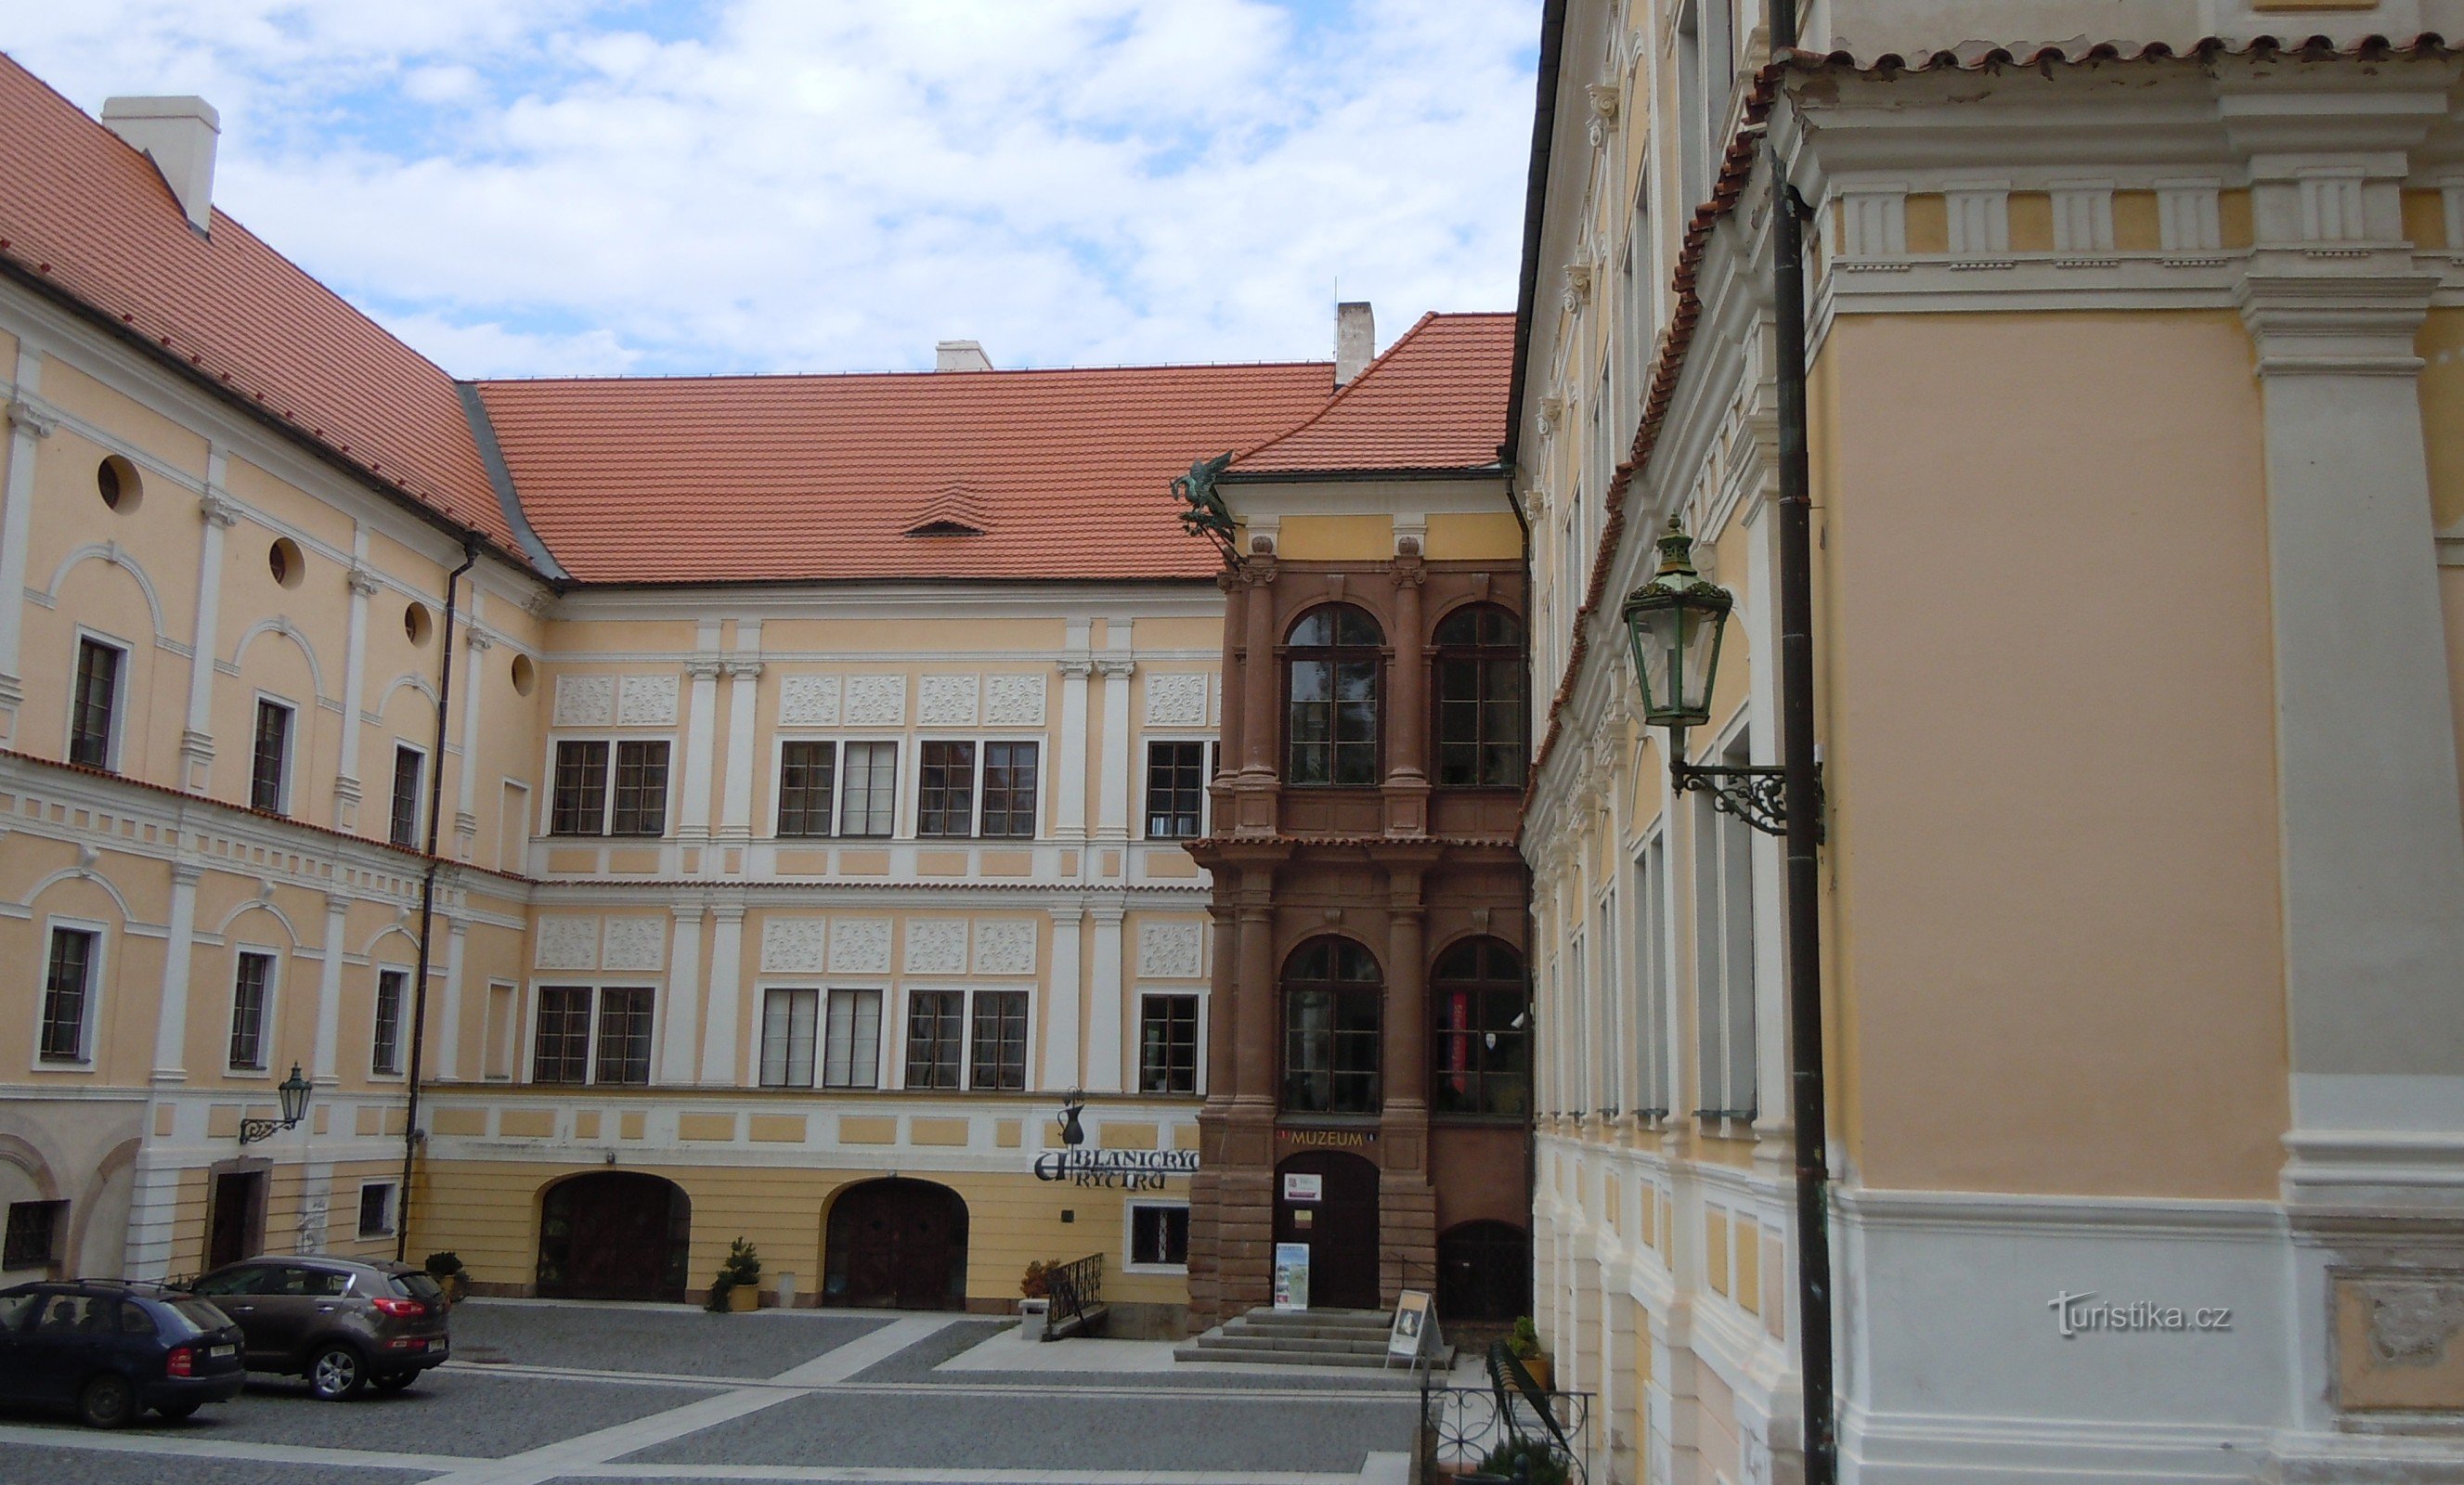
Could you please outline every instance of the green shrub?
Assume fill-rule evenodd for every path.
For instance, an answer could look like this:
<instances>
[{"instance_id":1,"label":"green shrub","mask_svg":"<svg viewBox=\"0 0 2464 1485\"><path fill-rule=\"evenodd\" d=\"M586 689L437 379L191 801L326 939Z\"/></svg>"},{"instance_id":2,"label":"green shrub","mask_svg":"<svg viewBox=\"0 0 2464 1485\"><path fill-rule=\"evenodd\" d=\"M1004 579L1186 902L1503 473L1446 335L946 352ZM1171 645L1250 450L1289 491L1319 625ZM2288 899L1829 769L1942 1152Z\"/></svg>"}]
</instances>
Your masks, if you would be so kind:
<instances>
[{"instance_id":1,"label":"green shrub","mask_svg":"<svg viewBox=\"0 0 2464 1485\"><path fill-rule=\"evenodd\" d=\"M448 1251L429 1254L424 1261L424 1271L432 1278L441 1279L464 1271L464 1265L455 1253Z\"/></svg>"},{"instance_id":2,"label":"green shrub","mask_svg":"<svg viewBox=\"0 0 2464 1485\"><path fill-rule=\"evenodd\" d=\"M1510 1433L1485 1456L1479 1466L1479 1473L1500 1476L1529 1485L1567 1485L1569 1475L1566 1464L1554 1456L1544 1444Z\"/></svg>"},{"instance_id":3,"label":"green shrub","mask_svg":"<svg viewBox=\"0 0 2464 1485\"><path fill-rule=\"evenodd\" d=\"M1518 1359L1527 1360L1540 1354L1541 1348L1534 1322L1529 1316L1522 1316L1515 1321L1507 1342L1509 1351Z\"/></svg>"}]
</instances>

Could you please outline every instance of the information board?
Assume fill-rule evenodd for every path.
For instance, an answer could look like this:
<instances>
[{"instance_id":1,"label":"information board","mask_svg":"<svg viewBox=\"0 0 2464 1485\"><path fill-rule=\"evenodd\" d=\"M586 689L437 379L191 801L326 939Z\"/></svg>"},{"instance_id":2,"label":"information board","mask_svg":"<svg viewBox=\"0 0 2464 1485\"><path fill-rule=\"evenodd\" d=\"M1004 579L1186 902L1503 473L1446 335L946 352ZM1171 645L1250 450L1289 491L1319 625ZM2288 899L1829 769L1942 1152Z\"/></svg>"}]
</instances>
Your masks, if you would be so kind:
<instances>
[{"instance_id":1,"label":"information board","mask_svg":"<svg viewBox=\"0 0 2464 1485\"><path fill-rule=\"evenodd\" d=\"M1273 1308L1279 1311L1300 1311L1309 1308L1309 1245L1303 1243L1277 1243L1274 1248Z\"/></svg>"}]
</instances>

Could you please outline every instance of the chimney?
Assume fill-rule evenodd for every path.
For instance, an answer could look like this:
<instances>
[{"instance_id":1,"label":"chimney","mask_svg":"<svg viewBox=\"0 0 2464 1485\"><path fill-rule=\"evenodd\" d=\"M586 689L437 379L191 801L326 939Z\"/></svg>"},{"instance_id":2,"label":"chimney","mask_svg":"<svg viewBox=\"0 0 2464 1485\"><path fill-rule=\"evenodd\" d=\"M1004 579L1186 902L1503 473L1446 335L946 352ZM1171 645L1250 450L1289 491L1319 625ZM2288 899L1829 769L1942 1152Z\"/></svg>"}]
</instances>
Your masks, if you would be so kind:
<instances>
[{"instance_id":1,"label":"chimney","mask_svg":"<svg viewBox=\"0 0 2464 1485\"><path fill-rule=\"evenodd\" d=\"M968 339L949 339L936 342L935 372L963 371L990 371L995 369L979 341Z\"/></svg>"},{"instance_id":2,"label":"chimney","mask_svg":"<svg viewBox=\"0 0 2464 1485\"><path fill-rule=\"evenodd\" d=\"M192 226L200 234L209 231L219 124L218 112L201 97L118 97L105 99L100 120L132 146L145 153L153 162Z\"/></svg>"},{"instance_id":3,"label":"chimney","mask_svg":"<svg viewBox=\"0 0 2464 1485\"><path fill-rule=\"evenodd\" d=\"M1348 384L1375 359L1375 337L1372 303L1365 301L1339 302L1336 308L1334 360L1334 380L1337 386Z\"/></svg>"}]
</instances>

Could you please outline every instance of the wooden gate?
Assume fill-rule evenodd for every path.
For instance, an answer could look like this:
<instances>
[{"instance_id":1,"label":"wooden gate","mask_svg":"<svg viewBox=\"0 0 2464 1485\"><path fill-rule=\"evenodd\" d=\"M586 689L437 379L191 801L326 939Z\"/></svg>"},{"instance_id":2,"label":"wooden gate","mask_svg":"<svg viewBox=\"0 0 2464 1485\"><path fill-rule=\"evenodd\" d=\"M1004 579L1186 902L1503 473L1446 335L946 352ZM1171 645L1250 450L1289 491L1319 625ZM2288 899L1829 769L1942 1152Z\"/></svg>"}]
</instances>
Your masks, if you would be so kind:
<instances>
[{"instance_id":1,"label":"wooden gate","mask_svg":"<svg viewBox=\"0 0 2464 1485\"><path fill-rule=\"evenodd\" d=\"M579 1175L551 1187L542 1197L537 1293L550 1298L680 1300L686 1297L691 1216L691 1200L676 1184L649 1174L617 1171Z\"/></svg>"},{"instance_id":2,"label":"wooden gate","mask_svg":"<svg viewBox=\"0 0 2464 1485\"><path fill-rule=\"evenodd\" d=\"M1311 1308L1376 1309L1380 1307L1378 1168L1365 1158L1339 1151L1317 1150L1294 1154L1278 1164L1274 1231L1277 1243L1307 1243L1310 1250L1309 1297ZM1286 1174L1319 1176L1321 1198L1313 1203L1285 1200Z\"/></svg>"},{"instance_id":3,"label":"wooden gate","mask_svg":"<svg viewBox=\"0 0 2464 1485\"><path fill-rule=\"evenodd\" d=\"M969 1218L963 1199L950 1189L927 1182L891 1178L863 1183L841 1192L831 1206L827 1222L823 1303L833 1306L913 1309L960 1309L964 1308Z\"/></svg>"}]
</instances>

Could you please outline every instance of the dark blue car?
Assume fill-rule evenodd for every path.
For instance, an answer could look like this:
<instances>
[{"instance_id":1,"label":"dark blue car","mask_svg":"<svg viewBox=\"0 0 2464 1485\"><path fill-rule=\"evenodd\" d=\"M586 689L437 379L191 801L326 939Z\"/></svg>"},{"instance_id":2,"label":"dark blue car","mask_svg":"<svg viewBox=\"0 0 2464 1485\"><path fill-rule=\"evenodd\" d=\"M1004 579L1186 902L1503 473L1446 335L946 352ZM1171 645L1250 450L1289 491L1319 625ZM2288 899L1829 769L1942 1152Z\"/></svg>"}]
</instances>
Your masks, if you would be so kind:
<instances>
[{"instance_id":1,"label":"dark blue car","mask_svg":"<svg viewBox=\"0 0 2464 1485\"><path fill-rule=\"evenodd\" d=\"M186 1418L206 1403L227 1401L240 1393L245 1378L241 1330L215 1305L180 1291L117 1281L79 1280L23 1284L0 1292L0 1403L73 1409L89 1427L121 1428L149 1408L168 1420Z\"/></svg>"}]
</instances>

